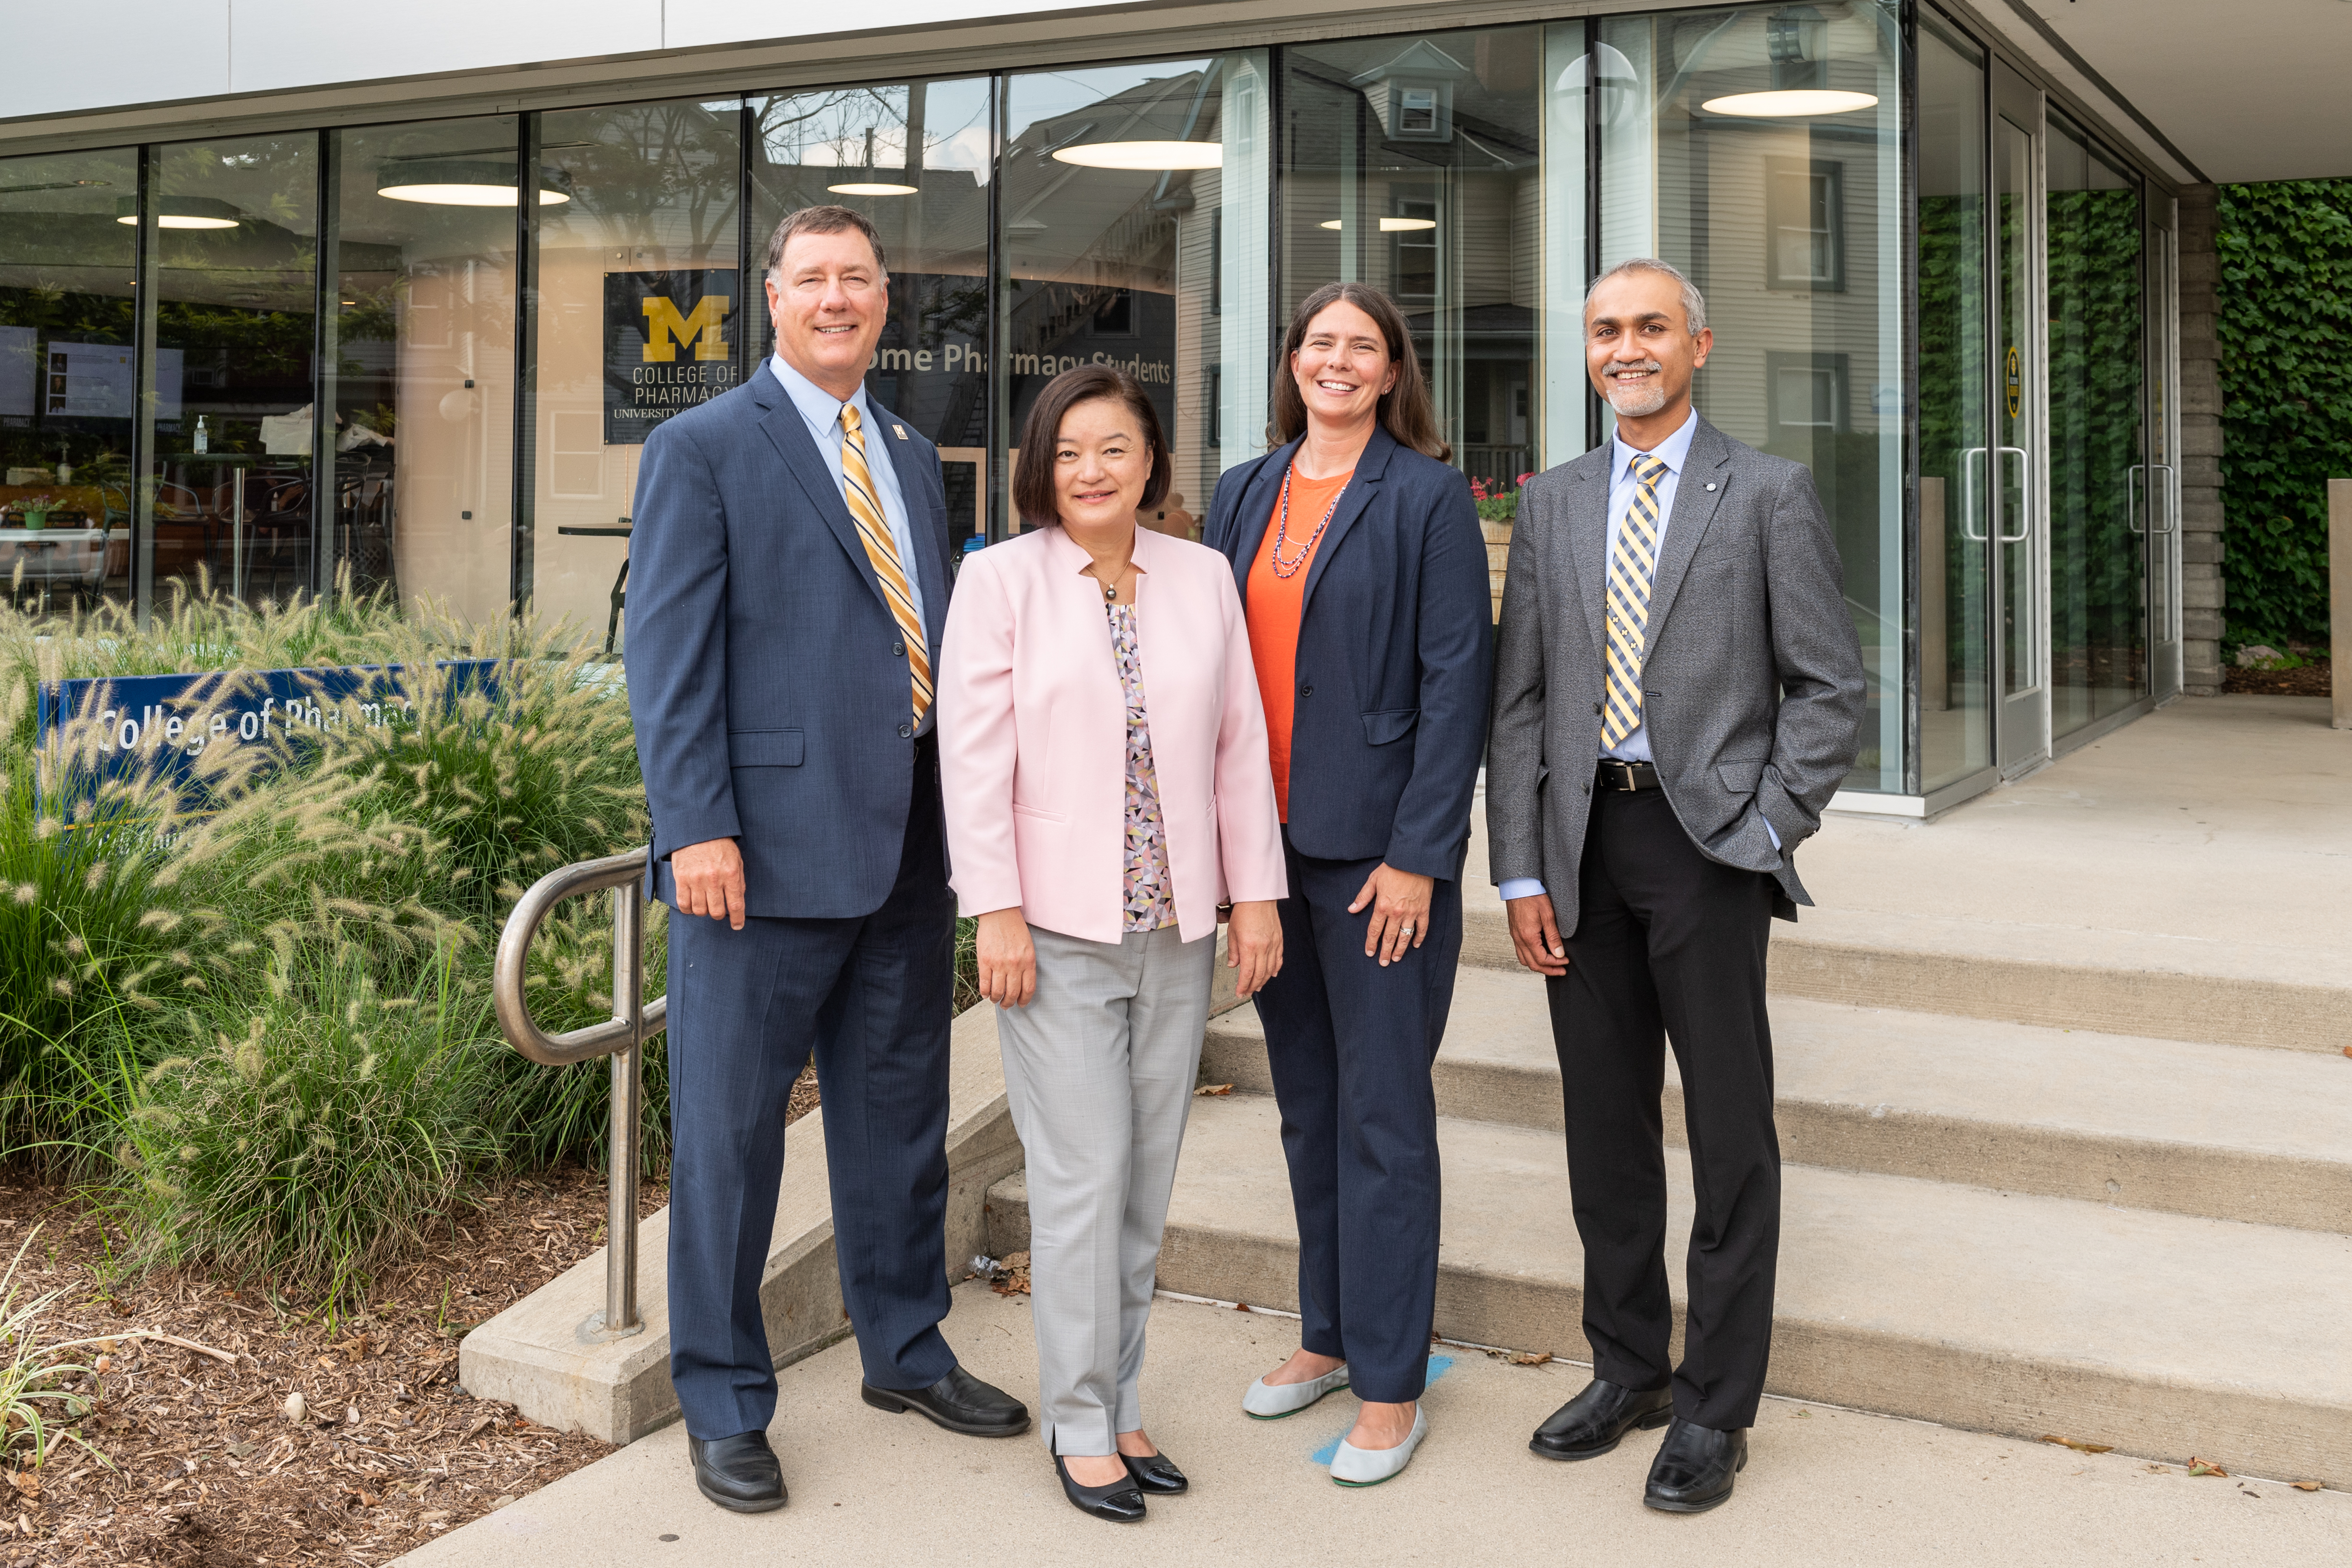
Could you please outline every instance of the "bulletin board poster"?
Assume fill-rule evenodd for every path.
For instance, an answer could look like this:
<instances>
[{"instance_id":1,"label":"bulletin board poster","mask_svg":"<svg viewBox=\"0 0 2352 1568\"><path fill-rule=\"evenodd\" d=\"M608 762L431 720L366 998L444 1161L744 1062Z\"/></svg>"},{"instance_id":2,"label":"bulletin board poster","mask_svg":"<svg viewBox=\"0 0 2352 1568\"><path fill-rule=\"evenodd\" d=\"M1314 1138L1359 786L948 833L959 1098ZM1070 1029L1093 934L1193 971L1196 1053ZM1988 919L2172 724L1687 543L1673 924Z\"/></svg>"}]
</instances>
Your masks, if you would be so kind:
<instances>
[{"instance_id":1,"label":"bulletin board poster","mask_svg":"<svg viewBox=\"0 0 2352 1568\"><path fill-rule=\"evenodd\" d=\"M604 443L609 445L640 445L657 424L736 385L735 340L740 318L739 273L731 268L610 272L604 277Z\"/></svg>"}]
</instances>

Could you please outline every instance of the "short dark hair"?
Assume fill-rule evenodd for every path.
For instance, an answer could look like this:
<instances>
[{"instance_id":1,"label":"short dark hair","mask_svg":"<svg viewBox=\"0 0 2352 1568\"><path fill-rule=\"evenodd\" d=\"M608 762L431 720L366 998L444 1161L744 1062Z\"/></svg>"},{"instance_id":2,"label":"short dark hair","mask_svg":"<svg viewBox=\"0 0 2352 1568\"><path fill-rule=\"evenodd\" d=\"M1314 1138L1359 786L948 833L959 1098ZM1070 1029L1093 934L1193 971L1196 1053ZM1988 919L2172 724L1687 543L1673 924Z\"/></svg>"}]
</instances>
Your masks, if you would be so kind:
<instances>
[{"instance_id":1,"label":"short dark hair","mask_svg":"<svg viewBox=\"0 0 2352 1568\"><path fill-rule=\"evenodd\" d=\"M1431 396L1404 316L1391 298L1379 288L1360 282L1333 282L1310 293L1295 310L1285 336L1280 368L1273 392L1273 418L1267 433L1269 446L1278 446L1298 438L1307 427L1307 411L1291 367L1315 317L1335 303L1347 302L1366 312L1381 329L1390 359L1400 370L1395 386L1377 401L1378 420L1396 442L1443 463L1451 461L1452 449L1440 433Z\"/></svg>"},{"instance_id":2,"label":"short dark hair","mask_svg":"<svg viewBox=\"0 0 2352 1568\"><path fill-rule=\"evenodd\" d=\"M1167 496L1172 483L1172 465L1156 407L1141 384L1129 372L1108 364L1088 363L1058 374L1041 391L1024 424L1020 451L1024 457L1013 476L1011 498L1014 511L1028 526L1040 527L1059 521L1054 456L1061 423L1071 409L1088 401L1108 400L1120 401L1136 418L1150 450L1153 465L1140 501L1140 508L1156 507Z\"/></svg>"},{"instance_id":3,"label":"short dark hair","mask_svg":"<svg viewBox=\"0 0 2352 1568\"><path fill-rule=\"evenodd\" d=\"M773 231L766 249L763 271L771 275L780 271L785 246L793 235L803 234L831 235L854 230L862 234L871 246L878 270L887 277L887 267L883 246L874 225L862 214L842 205L826 204L800 208L787 214Z\"/></svg>"}]
</instances>

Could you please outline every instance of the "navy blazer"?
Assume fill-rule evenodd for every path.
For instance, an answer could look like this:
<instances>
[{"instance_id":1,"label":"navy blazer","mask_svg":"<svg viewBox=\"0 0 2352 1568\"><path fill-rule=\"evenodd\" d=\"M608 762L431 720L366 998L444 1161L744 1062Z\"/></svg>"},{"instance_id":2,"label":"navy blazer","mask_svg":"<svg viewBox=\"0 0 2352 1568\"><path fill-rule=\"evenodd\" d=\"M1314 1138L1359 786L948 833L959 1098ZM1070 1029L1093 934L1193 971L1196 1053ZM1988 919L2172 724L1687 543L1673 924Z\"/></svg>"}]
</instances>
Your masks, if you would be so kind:
<instances>
[{"instance_id":1,"label":"navy blazer","mask_svg":"<svg viewBox=\"0 0 2352 1568\"><path fill-rule=\"evenodd\" d=\"M1493 643L1490 579L1484 538L1466 478L1461 472L1402 445L1376 427L1309 568L1297 644L1287 824L1294 848L1318 860L1381 860L1396 869L1451 881L1460 877L1486 727ZM1223 474L1204 527L1203 541L1228 556L1246 605L1248 580L1298 441Z\"/></svg>"},{"instance_id":2,"label":"navy blazer","mask_svg":"<svg viewBox=\"0 0 2352 1568\"><path fill-rule=\"evenodd\" d=\"M645 444L634 510L625 653L628 694L654 831L654 896L676 905L667 856L686 844L736 838L745 862L747 913L756 916L856 917L880 907L898 876L915 779L908 655L851 516L801 414L765 362L741 386L657 425ZM906 505L932 656L940 649L950 591L947 513L936 447L877 402L870 441L892 461ZM937 810L936 776L922 780Z\"/></svg>"}]
</instances>

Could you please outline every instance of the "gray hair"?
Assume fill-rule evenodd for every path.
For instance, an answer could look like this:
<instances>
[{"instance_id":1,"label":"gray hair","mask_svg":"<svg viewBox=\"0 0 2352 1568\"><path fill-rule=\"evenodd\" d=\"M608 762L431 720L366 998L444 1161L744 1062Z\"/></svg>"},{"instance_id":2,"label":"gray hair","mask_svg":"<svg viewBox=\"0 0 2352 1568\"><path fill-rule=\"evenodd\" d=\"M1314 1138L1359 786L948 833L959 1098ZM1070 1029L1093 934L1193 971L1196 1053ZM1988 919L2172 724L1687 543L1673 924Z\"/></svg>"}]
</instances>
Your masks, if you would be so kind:
<instances>
[{"instance_id":1,"label":"gray hair","mask_svg":"<svg viewBox=\"0 0 2352 1568\"><path fill-rule=\"evenodd\" d=\"M1620 262L1594 279L1585 297L1581 314L1589 315L1592 296L1604 284L1619 277L1637 273L1650 273L1671 278L1678 287L1689 332L1694 337L1706 328L1706 307L1703 295L1684 273L1667 262L1654 257L1633 257Z\"/></svg>"}]
</instances>

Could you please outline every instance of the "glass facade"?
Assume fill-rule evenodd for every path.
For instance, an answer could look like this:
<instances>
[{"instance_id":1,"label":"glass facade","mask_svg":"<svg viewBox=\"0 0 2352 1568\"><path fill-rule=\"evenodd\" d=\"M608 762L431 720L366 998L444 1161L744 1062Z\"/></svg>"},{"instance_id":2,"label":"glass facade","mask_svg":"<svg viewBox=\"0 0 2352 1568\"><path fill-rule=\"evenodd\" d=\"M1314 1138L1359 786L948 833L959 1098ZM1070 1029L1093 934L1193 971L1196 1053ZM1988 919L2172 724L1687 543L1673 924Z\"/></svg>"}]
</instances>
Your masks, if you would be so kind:
<instances>
[{"instance_id":1,"label":"glass facade","mask_svg":"<svg viewBox=\"0 0 2352 1568\"><path fill-rule=\"evenodd\" d=\"M517 231L513 174L520 120L505 116L337 131L327 140L336 196L329 275L335 280L331 394L334 487L323 546L347 589L433 601L472 620L499 615L507 606L511 537Z\"/></svg>"},{"instance_id":2,"label":"glass facade","mask_svg":"<svg viewBox=\"0 0 2352 1568\"><path fill-rule=\"evenodd\" d=\"M1223 470L1265 449L1272 364L1287 309L1325 281L1365 280L1397 298L1499 561L1520 480L1608 437L1580 354L1583 290L1608 264L1653 254L1686 271L1706 297L1716 347L1695 388L1699 412L1738 439L1809 465L1836 535L1869 678L1869 712L1850 789L1903 797L1978 786L2163 695L2172 473L2166 462L2166 198L2140 171L1929 4L1814 0L1301 41L1278 47L0 159L0 567L19 606L158 602L177 580L261 601L348 590L431 601L478 621L526 601L624 651L629 515L642 444L661 421L761 373L772 347L761 274L768 234L793 209L839 202L877 225L890 274L890 316L869 373L873 393L940 445L955 540L1004 537L1022 417L1058 369L1103 361L1132 370L1158 399L1177 472L1146 527L1192 535Z\"/></svg>"},{"instance_id":3,"label":"glass facade","mask_svg":"<svg viewBox=\"0 0 2352 1568\"><path fill-rule=\"evenodd\" d=\"M141 158L133 151L0 160L0 575L22 601L80 601L130 591L132 430L137 393L135 312Z\"/></svg>"},{"instance_id":4,"label":"glass facade","mask_svg":"<svg viewBox=\"0 0 2352 1568\"><path fill-rule=\"evenodd\" d=\"M1890 6L1853 3L1743 8L1606 19L1598 27L1603 84L1620 83L1601 125L1601 265L1643 255L1661 256L1688 274L1706 298L1715 346L1694 387L1696 405L1717 426L1757 449L1807 464L1832 523L1845 570L1845 591L1868 670L1868 707L1850 788L1899 791L1905 772L1905 413L1901 34Z\"/></svg>"}]
</instances>

